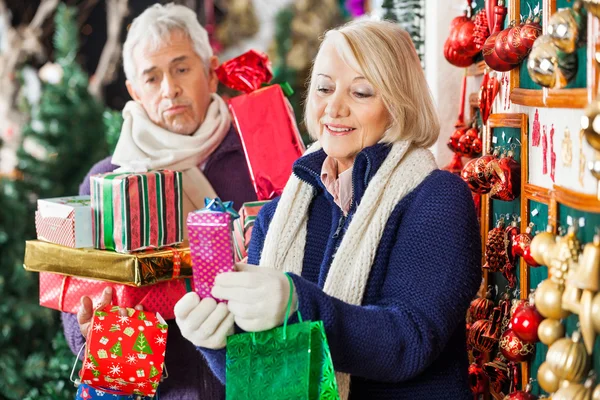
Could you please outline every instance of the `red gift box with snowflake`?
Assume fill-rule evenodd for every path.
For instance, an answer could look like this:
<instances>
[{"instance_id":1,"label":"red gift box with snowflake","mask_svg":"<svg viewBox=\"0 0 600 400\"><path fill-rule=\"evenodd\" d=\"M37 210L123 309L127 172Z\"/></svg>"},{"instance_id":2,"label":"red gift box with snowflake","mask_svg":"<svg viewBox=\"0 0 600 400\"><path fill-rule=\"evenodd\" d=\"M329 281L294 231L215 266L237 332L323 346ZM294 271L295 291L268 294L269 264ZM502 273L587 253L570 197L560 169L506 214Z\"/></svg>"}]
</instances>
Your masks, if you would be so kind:
<instances>
[{"instance_id":1,"label":"red gift box with snowflake","mask_svg":"<svg viewBox=\"0 0 600 400\"><path fill-rule=\"evenodd\" d=\"M156 392L163 370L168 326L164 320L159 314L127 308L127 316L120 316L119 311L119 306L109 306L95 311L88 334L86 351L83 366L80 373L81 382L96 388L103 389L115 394L124 395L132 394L152 397Z\"/></svg>"}]
</instances>

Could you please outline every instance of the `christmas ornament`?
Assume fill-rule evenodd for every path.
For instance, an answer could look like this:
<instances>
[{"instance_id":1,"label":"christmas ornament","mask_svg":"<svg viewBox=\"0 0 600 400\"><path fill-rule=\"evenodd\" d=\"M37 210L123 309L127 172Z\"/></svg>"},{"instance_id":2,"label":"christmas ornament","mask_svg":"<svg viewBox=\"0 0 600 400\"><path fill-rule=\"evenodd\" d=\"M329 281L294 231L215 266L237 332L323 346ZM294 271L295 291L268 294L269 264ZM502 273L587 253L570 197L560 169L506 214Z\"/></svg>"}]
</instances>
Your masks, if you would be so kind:
<instances>
[{"instance_id":1,"label":"christmas ornament","mask_svg":"<svg viewBox=\"0 0 600 400\"><path fill-rule=\"evenodd\" d=\"M594 400L600 400L600 384L594 388L591 399Z\"/></svg>"},{"instance_id":2,"label":"christmas ornament","mask_svg":"<svg viewBox=\"0 0 600 400\"><path fill-rule=\"evenodd\" d=\"M554 135L555 131L553 125L551 125L550 136L550 156L551 160L550 169L550 173L552 181L555 182L556 162L556 154L554 150Z\"/></svg>"},{"instance_id":3,"label":"christmas ornament","mask_svg":"<svg viewBox=\"0 0 600 400\"><path fill-rule=\"evenodd\" d=\"M536 290L534 295L536 308L540 314L547 318L559 320L568 316L570 313L562 309L562 297L563 291L557 283L549 279L547 279L541 283Z\"/></svg>"},{"instance_id":4,"label":"christmas ornament","mask_svg":"<svg viewBox=\"0 0 600 400\"><path fill-rule=\"evenodd\" d=\"M497 393L501 393L503 387L509 380L509 372L508 367L501 354L492 361L484 364L483 368L485 373L488 377L490 381L490 387Z\"/></svg>"},{"instance_id":5,"label":"christmas ornament","mask_svg":"<svg viewBox=\"0 0 600 400\"><path fill-rule=\"evenodd\" d=\"M475 24L473 20L469 18L468 20L462 23L458 29L456 37L456 42L455 49L461 52L465 55L472 57L478 54L481 49L481 46L478 46L474 39L475 28Z\"/></svg>"},{"instance_id":6,"label":"christmas ornament","mask_svg":"<svg viewBox=\"0 0 600 400\"><path fill-rule=\"evenodd\" d=\"M600 113L600 101L597 99L587 105L582 118L581 126L583 130L585 138L590 146L596 150L600 152L600 127L597 121L597 118Z\"/></svg>"},{"instance_id":7,"label":"christmas ornament","mask_svg":"<svg viewBox=\"0 0 600 400\"><path fill-rule=\"evenodd\" d=\"M468 371L469 379L469 385L472 392L474 396L484 395L488 390L489 381L483 370L482 366L481 366L476 363L472 363L469 367Z\"/></svg>"},{"instance_id":8,"label":"christmas ornament","mask_svg":"<svg viewBox=\"0 0 600 400\"><path fill-rule=\"evenodd\" d=\"M532 129L532 146L535 147L539 146L541 137L540 132L539 112L536 108Z\"/></svg>"},{"instance_id":9,"label":"christmas ornament","mask_svg":"<svg viewBox=\"0 0 600 400\"><path fill-rule=\"evenodd\" d=\"M497 226L489 232L486 245L485 254L486 264L482 267L494 272L500 272L508 261L506 250L506 245L504 235L504 219L502 218L497 222Z\"/></svg>"},{"instance_id":10,"label":"christmas ornament","mask_svg":"<svg viewBox=\"0 0 600 400\"><path fill-rule=\"evenodd\" d=\"M543 173L545 176L548 172L547 159L548 137L547 136L546 125L543 125L542 143L543 169Z\"/></svg>"},{"instance_id":11,"label":"christmas ornament","mask_svg":"<svg viewBox=\"0 0 600 400\"><path fill-rule=\"evenodd\" d=\"M461 172L461 177L467 184L471 191L478 194L482 194L489 193L490 189L489 185L481 185L479 181L475 172L475 167L479 159L476 158L469 161L463 168Z\"/></svg>"},{"instance_id":12,"label":"christmas ornament","mask_svg":"<svg viewBox=\"0 0 600 400\"><path fill-rule=\"evenodd\" d=\"M541 266L541 265L537 263L533 257L531 255L531 247L527 246L523 252L523 257L522 257L526 264L531 267L537 267Z\"/></svg>"},{"instance_id":13,"label":"christmas ornament","mask_svg":"<svg viewBox=\"0 0 600 400\"><path fill-rule=\"evenodd\" d=\"M516 217L507 228L505 232L506 238L510 247L510 252L507 248L507 254L510 262L513 264L515 263L515 256L512 250L512 245L520 233L520 231Z\"/></svg>"},{"instance_id":14,"label":"christmas ornament","mask_svg":"<svg viewBox=\"0 0 600 400\"><path fill-rule=\"evenodd\" d=\"M448 165L444 167L444 169L453 173L461 174L463 166L461 156L457 151L458 149L460 139L468 128L464 121L464 112L466 93L467 76L465 72L462 83L461 92L461 99L459 105L459 110L457 120L454 125L455 130L447 144L454 153L454 156Z\"/></svg>"},{"instance_id":15,"label":"christmas ornament","mask_svg":"<svg viewBox=\"0 0 600 400\"><path fill-rule=\"evenodd\" d=\"M486 10L482 9L476 14L474 22L475 26L473 36L473 40L476 45L481 49L487 38L491 34L488 26L488 22Z\"/></svg>"},{"instance_id":16,"label":"christmas ornament","mask_svg":"<svg viewBox=\"0 0 600 400\"><path fill-rule=\"evenodd\" d=\"M596 294L593 299L592 302L592 307L591 311L592 319L592 323L596 332L600 334L600 294Z\"/></svg>"},{"instance_id":17,"label":"christmas ornament","mask_svg":"<svg viewBox=\"0 0 600 400\"><path fill-rule=\"evenodd\" d=\"M584 344L589 355L592 355L594 345L596 338L596 333L592 319L594 293L588 290L584 290L580 297L579 322L582 336Z\"/></svg>"},{"instance_id":18,"label":"christmas ornament","mask_svg":"<svg viewBox=\"0 0 600 400\"><path fill-rule=\"evenodd\" d=\"M570 136L570 132L568 128L565 128L564 135L561 147L561 153L563 165L566 167L570 167L572 163L572 157L573 159L572 150L572 141Z\"/></svg>"},{"instance_id":19,"label":"christmas ornament","mask_svg":"<svg viewBox=\"0 0 600 400\"><path fill-rule=\"evenodd\" d=\"M600 290L600 235L595 235L592 243L587 243L584 247L583 254L580 260L577 272L570 280L571 284L580 289L596 292Z\"/></svg>"},{"instance_id":20,"label":"christmas ornament","mask_svg":"<svg viewBox=\"0 0 600 400\"><path fill-rule=\"evenodd\" d=\"M529 360L535 352L535 344L521 340L512 329L507 329L502 335L499 342L499 348L502 353L509 361L516 362L523 362Z\"/></svg>"},{"instance_id":21,"label":"christmas ornament","mask_svg":"<svg viewBox=\"0 0 600 400\"><path fill-rule=\"evenodd\" d=\"M558 377L554 373L546 361L539 366L537 374L537 378L539 386L545 391L550 393L554 392L558 390L560 381Z\"/></svg>"},{"instance_id":22,"label":"christmas ornament","mask_svg":"<svg viewBox=\"0 0 600 400\"><path fill-rule=\"evenodd\" d=\"M544 319L544 318L533 305L525 304L518 308L513 314L509 327L515 334L520 339L526 342L535 342L539 341L538 334L538 329L540 324Z\"/></svg>"},{"instance_id":23,"label":"christmas ornament","mask_svg":"<svg viewBox=\"0 0 600 400\"><path fill-rule=\"evenodd\" d=\"M547 28L548 35L556 48L562 52L569 53L574 53L581 42L585 40L586 20L581 11L582 5L580 1L576 1L571 8L565 8L553 14L550 18Z\"/></svg>"},{"instance_id":24,"label":"christmas ornament","mask_svg":"<svg viewBox=\"0 0 600 400\"><path fill-rule=\"evenodd\" d=\"M537 14L533 19L528 18L523 25L520 26L520 29L514 29L514 31L509 34L509 44L511 49L521 55L520 62L528 55L536 39L542 35L542 28L540 24L540 18Z\"/></svg>"},{"instance_id":25,"label":"christmas ornament","mask_svg":"<svg viewBox=\"0 0 600 400\"><path fill-rule=\"evenodd\" d=\"M515 236L511 243L511 250L513 257L522 257L524 253L525 248L529 246L531 242L532 238L531 232L533 228L534 224L530 223L526 229L524 233L521 233Z\"/></svg>"},{"instance_id":26,"label":"christmas ornament","mask_svg":"<svg viewBox=\"0 0 600 400\"><path fill-rule=\"evenodd\" d=\"M490 317L494 307L494 303L491 299L491 293L488 291L485 298L480 297L472 301L469 308L469 314L473 321L476 321Z\"/></svg>"},{"instance_id":27,"label":"christmas ornament","mask_svg":"<svg viewBox=\"0 0 600 400\"><path fill-rule=\"evenodd\" d=\"M591 393L590 389L582 384L576 383L571 383L567 386L564 386L558 389L552 396L552 400L589 400Z\"/></svg>"},{"instance_id":28,"label":"christmas ornament","mask_svg":"<svg viewBox=\"0 0 600 400\"><path fill-rule=\"evenodd\" d=\"M575 227L569 227L567 234L561 237L559 237L552 249L551 254L546 254L545 259L549 268L550 279L562 286L565 282L566 275L571 269L576 268L576 264L578 263L581 245L575 233Z\"/></svg>"},{"instance_id":29,"label":"christmas ornament","mask_svg":"<svg viewBox=\"0 0 600 400\"><path fill-rule=\"evenodd\" d=\"M444 55L448 62L453 65L459 67L469 67L473 62L473 57L476 53L473 54L471 50L470 43L473 39L474 24L467 15L467 11L465 11L464 15L454 18L451 22L449 35L444 44ZM463 32L462 30L464 24L468 24ZM468 48L464 48L466 43Z\"/></svg>"},{"instance_id":30,"label":"christmas ornament","mask_svg":"<svg viewBox=\"0 0 600 400\"><path fill-rule=\"evenodd\" d=\"M463 135L459 138L454 151L462 156L469 157L474 157L481 152L482 148L481 140L479 137L479 129L477 128L476 121L473 121L472 127L465 130Z\"/></svg>"},{"instance_id":31,"label":"christmas ornament","mask_svg":"<svg viewBox=\"0 0 600 400\"><path fill-rule=\"evenodd\" d=\"M506 396L505 396L503 400L536 400L539 398L538 397L532 394L531 391L531 384L527 384L525 390L521 391L517 391L513 392Z\"/></svg>"},{"instance_id":32,"label":"christmas ornament","mask_svg":"<svg viewBox=\"0 0 600 400\"><path fill-rule=\"evenodd\" d=\"M551 345L548 350L546 361L551 369L558 378L567 380L573 382L581 382L587 375L590 369L591 361L587 353L585 346L580 341L580 334L576 330L571 338L564 338L560 339Z\"/></svg>"},{"instance_id":33,"label":"christmas ornament","mask_svg":"<svg viewBox=\"0 0 600 400\"><path fill-rule=\"evenodd\" d=\"M481 51L487 66L496 71L502 72L511 70L514 66L501 60L496 53L495 48L496 40L499 34L502 30L502 28L507 11L503 1L499 0L494 8L494 28L491 32L490 36L486 39Z\"/></svg>"},{"instance_id":34,"label":"christmas ornament","mask_svg":"<svg viewBox=\"0 0 600 400\"><path fill-rule=\"evenodd\" d=\"M508 28L501 31L497 36L495 41L494 50L497 56L500 60L509 64L518 64L522 59L519 54L516 54L509 46L509 34L511 30L515 29L515 21L512 21Z\"/></svg>"},{"instance_id":35,"label":"christmas ornament","mask_svg":"<svg viewBox=\"0 0 600 400\"><path fill-rule=\"evenodd\" d=\"M546 231L538 234L533 238L530 245L530 249L531 255L535 260L538 263L542 265L549 265L549 258L545 258L547 254L549 256L553 249L556 243L556 238L552 231L552 226L548 225Z\"/></svg>"},{"instance_id":36,"label":"christmas ornament","mask_svg":"<svg viewBox=\"0 0 600 400\"><path fill-rule=\"evenodd\" d=\"M529 75L534 82L544 87L555 89L560 89L565 87L573 78L577 71L577 58L576 53L565 53L557 49L554 45L552 39L549 35L542 35L536 39L528 58L527 67Z\"/></svg>"},{"instance_id":37,"label":"christmas ornament","mask_svg":"<svg viewBox=\"0 0 600 400\"><path fill-rule=\"evenodd\" d=\"M579 314L582 290L571 284L570 282L572 279L578 268L578 264L576 263L570 265L565 282L565 287L562 298L562 308L565 310L575 314Z\"/></svg>"},{"instance_id":38,"label":"christmas ornament","mask_svg":"<svg viewBox=\"0 0 600 400\"><path fill-rule=\"evenodd\" d=\"M489 337L484 336L484 333L488 332L492 324L491 320L478 320L472 324L469 330L468 335L467 342L469 346L484 353L489 353L497 342L497 338Z\"/></svg>"},{"instance_id":39,"label":"christmas ornament","mask_svg":"<svg viewBox=\"0 0 600 400\"><path fill-rule=\"evenodd\" d=\"M556 341L561 338L565 336L565 329L563 325L559 320L549 318L545 318L539 325L537 334L540 341L544 344L548 346L552 345Z\"/></svg>"},{"instance_id":40,"label":"christmas ornament","mask_svg":"<svg viewBox=\"0 0 600 400\"><path fill-rule=\"evenodd\" d=\"M520 196L521 170L521 165L512 157L512 151L509 151L507 156L489 163L487 168L493 168L492 188L490 192L491 198L506 201L511 201Z\"/></svg>"},{"instance_id":41,"label":"christmas ornament","mask_svg":"<svg viewBox=\"0 0 600 400\"><path fill-rule=\"evenodd\" d=\"M487 121L491 112L494 101L500 89L500 84L497 79L495 72L491 77L489 72L485 72L479 92L479 106L481 118L484 125L487 124Z\"/></svg>"},{"instance_id":42,"label":"christmas ornament","mask_svg":"<svg viewBox=\"0 0 600 400\"><path fill-rule=\"evenodd\" d=\"M489 192L491 189L492 183L488 179L486 173L488 164L493 160L497 158L498 154L496 150L492 155L486 155L478 158L475 164L474 169L477 181L481 187Z\"/></svg>"}]
</instances>

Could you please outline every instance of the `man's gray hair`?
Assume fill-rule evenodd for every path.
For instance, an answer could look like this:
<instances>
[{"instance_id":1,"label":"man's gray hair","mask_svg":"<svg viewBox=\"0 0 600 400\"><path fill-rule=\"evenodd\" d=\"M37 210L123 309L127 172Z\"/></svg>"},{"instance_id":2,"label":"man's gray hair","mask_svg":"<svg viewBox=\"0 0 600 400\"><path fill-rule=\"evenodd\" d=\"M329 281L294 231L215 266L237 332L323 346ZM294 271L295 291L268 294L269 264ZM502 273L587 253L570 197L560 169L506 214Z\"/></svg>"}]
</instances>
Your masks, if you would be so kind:
<instances>
[{"instance_id":1,"label":"man's gray hair","mask_svg":"<svg viewBox=\"0 0 600 400\"><path fill-rule=\"evenodd\" d=\"M123 47L123 64L126 78L135 85L137 77L133 57L133 51L134 47L141 44L145 45L149 44L153 49L167 42L171 31L180 30L189 37L197 54L203 61L208 72L209 61L213 54L209 41L207 32L200 24L195 13L185 6L170 3L165 5L157 4L149 7L132 22Z\"/></svg>"}]
</instances>

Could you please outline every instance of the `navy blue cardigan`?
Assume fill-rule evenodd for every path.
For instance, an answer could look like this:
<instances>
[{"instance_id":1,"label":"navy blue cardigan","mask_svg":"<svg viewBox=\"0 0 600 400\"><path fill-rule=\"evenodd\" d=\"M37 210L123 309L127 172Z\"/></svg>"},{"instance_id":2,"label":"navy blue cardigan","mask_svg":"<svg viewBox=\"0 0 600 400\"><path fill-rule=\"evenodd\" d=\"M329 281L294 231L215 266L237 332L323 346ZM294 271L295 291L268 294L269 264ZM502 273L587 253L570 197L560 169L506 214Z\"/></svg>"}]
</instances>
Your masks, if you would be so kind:
<instances>
[{"instance_id":1,"label":"navy blue cardigan","mask_svg":"<svg viewBox=\"0 0 600 400\"><path fill-rule=\"evenodd\" d=\"M362 150L355 160L353 174L354 203L346 219L320 180L321 167L326 156L322 150L302 157L294 164L293 173L315 187L317 193L310 207L302 276L292 276L298 295L298 306L303 318L310 320L323 320L326 331L335 369L351 374L351 399L472 399L468 384L468 361L465 343L465 315L470 302L477 292L481 279L480 259L481 255L479 229L471 193L460 178L445 171L435 170L414 190L397 204L386 225L371 271L361 306L350 305L324 293L322 289L334 254L369 182L389 153L390 146L379 144ZM279 201L275 200L262 208L256 221L249 250L249 263L258 265L266 233ZM224 382L225 376L225 352L201 349L216 375Z\"/></svg>"}]
</instances>

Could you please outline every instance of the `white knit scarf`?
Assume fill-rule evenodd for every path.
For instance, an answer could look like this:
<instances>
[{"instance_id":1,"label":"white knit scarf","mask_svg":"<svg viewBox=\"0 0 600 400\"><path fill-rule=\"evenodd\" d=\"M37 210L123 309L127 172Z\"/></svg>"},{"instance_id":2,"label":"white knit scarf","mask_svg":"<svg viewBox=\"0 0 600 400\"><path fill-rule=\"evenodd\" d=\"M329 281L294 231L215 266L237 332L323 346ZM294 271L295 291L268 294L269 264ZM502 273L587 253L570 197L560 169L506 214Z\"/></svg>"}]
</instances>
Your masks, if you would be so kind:
<instances>
[{"instance_id":1,"label":"white knit scarf","mask_svg":"<svg viewBox=\"0 0 600 400\"><path fill-rule=\"evenodd\" d=\"M230 127L230 117L226 103L217 95L213 94L204 120L196 132L190 135L186 135L174 133L160 127L150 120L142 106L137 102L129 101L123 111L124 121L119 139L112 160L113 164L126 167L136 163L144 163L147 169L166 169L182 171L183 185L183 207L184 215L191 211L204 207L204 197L216 197L215 191L198 166L203 164L222 142L227 134Z\"/></svg>"},{"instance_id":2,"label":"white knit scarf","mask_svg":"<svg viewBox=\"0 0 600 400\"><path fill-rule=\"evenodd\" d=\"M428 150L411 146L410 142L402 141L393 145L389 154L368 185L333 260L323 288L324 292L349 304L357 305L361 304L372 265L386 224L395 206L408 194L413 190L437 167L432 153ZM314 188L309 184L292 175L286 185L267 233L259 265L301 275L307 231L308 210L314 195ZM349 397L350 375L338 372L336 375L341 399L345 400Z\"/></svg>"}]
</instances>

